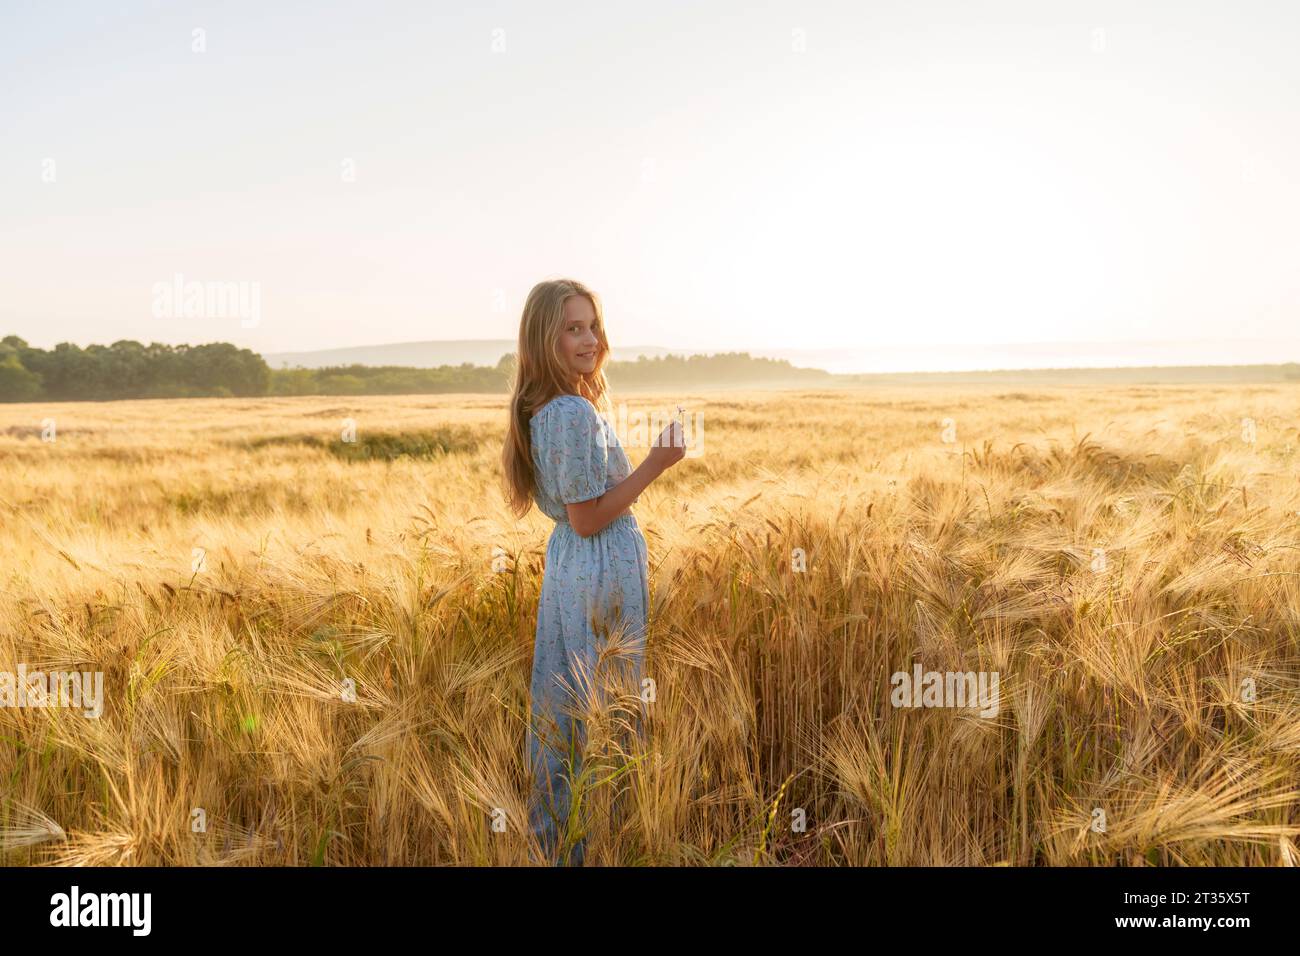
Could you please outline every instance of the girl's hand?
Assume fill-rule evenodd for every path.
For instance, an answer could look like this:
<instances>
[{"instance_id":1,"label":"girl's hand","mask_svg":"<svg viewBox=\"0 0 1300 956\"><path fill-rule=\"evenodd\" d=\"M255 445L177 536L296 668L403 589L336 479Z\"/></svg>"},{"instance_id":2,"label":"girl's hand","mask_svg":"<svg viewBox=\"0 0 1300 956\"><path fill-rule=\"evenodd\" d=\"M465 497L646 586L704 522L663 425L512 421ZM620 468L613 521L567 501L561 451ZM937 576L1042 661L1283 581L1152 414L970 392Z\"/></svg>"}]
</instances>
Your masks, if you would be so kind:
<instances>
[{"instance_id":1,"label":"girl's hand","mask_svg":"<svg viewBox=\"0 0 1300 956\"><path fill-rule=\"evenodd\" d=\"M681 423L673 420L663 431L652 446L646 460L652 462L655 469L661 473L682 460L685 456L685 448L683 432Z\"/></svg>"}]
</instances>

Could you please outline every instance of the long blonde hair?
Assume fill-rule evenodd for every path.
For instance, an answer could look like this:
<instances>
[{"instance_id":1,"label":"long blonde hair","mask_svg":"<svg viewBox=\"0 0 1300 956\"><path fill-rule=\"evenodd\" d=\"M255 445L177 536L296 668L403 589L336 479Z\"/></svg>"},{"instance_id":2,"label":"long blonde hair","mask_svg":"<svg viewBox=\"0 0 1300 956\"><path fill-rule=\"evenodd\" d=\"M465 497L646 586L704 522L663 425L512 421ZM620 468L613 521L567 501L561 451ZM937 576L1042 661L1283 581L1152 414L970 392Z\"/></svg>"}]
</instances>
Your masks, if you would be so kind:
<instances>
[{"instance_id":1,"label":"long blonde hair","mask_svg":"<svg viewBox=\"0 0 1300 956\"><path fill-rule=\"evenodd\" d=\"M610 350L604 326L603 311L599 296L574 278L540 281L529 293L521 317L514 381L509 403L509 419L502 460L506 498L513 512L519 517L526 515L532 506L535 481L530 432L530 418L544 404L560 394L574 394L585 398L603 412L608 412L608 387L604 371ZM593 331L599 343L596 367L592 373L574 375L560 356L559 341L564 319L564 307L567 300L580 295L591 301L595 314Z\"/></svg>"}]
</instances>

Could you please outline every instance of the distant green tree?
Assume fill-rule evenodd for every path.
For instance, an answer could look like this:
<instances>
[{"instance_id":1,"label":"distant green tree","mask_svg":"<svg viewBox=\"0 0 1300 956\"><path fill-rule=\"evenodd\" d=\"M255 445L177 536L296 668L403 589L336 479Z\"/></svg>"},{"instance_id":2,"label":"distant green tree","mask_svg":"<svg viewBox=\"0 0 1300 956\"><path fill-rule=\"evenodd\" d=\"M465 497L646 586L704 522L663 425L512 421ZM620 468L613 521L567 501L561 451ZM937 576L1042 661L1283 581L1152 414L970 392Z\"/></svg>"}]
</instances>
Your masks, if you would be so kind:
<instances>
[{"instance_id":1,"label":"distant green tree","mask_svg":"<svg viewBox=\"0 0 1300 956\"><path fill-rule=\"evenodd\" d=\"M314 370L301 368L271 370L270 375L269 394L276 395L310 395L319 394L317 377Z\"/></svg>"},{"instance_id":2,"label":"distant green tree","mask_svg":"<svg viewBox=\"0 0 1300 956\"><path fill-rule=\"evenodd\" d=\"M43 396L42 382L39 376L31 372L21 364L16 349L8 343L12 336L6 338L5 344L0 345L0 401L9 402L21 402L37 400Z\"/></svg>"}]
</instances>

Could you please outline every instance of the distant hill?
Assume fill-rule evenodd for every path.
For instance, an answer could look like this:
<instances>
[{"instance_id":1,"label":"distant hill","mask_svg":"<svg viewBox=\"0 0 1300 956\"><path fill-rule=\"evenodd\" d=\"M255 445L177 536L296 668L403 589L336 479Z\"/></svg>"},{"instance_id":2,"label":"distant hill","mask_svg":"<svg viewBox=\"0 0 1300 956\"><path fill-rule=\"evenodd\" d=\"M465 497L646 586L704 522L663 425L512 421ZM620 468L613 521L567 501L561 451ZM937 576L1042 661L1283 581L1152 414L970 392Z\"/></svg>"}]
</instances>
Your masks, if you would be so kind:
<instances>
[{"instance_id":1,"label":"distant hill","mask_svg":"<svg viewBox=\"0 0 1300 956\"><path fill-rule=\"evenodd\" d=\"M360 365L380 367L434 368L466 364L495 367L504 355L516 351L517 341L510 339L490 339L486 340L434 340L298 352L264 353L263 358L272 369L301 367L311 369ZM670 354L673 350L656 346L612 347L612 361L634 361L641 355L654 358Z\"/></svg>"}]
</instances>

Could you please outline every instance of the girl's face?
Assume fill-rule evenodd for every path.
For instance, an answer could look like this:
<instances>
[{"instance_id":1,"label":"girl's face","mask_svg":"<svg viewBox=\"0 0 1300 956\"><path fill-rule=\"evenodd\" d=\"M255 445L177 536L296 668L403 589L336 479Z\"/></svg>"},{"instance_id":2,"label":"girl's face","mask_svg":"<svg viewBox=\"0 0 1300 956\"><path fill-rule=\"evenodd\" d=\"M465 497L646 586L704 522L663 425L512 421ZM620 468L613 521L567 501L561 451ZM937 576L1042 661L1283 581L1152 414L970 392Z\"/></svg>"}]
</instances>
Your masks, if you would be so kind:
<instances>
[{"instance_id":1,"label":"girl's face","mask_svg":"<svg viewBox=\"0 0 1300 956\"><path fill-rule=\"evenodd\" d=\"M565 302L563 312L564 316L559 339L559 354L574 377L595 372L600 357L601 345L596 333L597 323L594 307L589 299L581 295L574 295Z\"/></svg>"}]
</instances>

